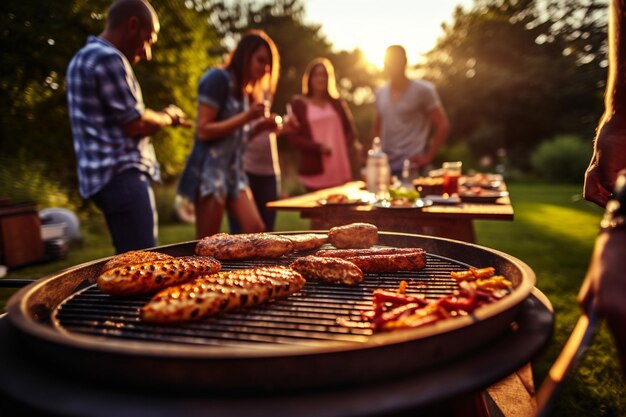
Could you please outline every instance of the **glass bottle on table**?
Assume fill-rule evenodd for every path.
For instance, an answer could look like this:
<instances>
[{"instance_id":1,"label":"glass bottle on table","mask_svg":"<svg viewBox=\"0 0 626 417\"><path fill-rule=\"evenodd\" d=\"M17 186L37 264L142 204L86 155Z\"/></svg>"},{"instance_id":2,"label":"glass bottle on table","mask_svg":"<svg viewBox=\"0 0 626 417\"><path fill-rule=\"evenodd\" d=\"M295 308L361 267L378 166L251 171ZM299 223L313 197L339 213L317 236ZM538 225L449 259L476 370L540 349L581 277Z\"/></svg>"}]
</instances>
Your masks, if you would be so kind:
<instances>
[{"instance_id":1,"label":"glass bottle on table","mask_svg":"<svg viewBox=\"0 0 626 417\"><path fill-rule=\"evenodd\" d=\"M367 190L375 195L376 198L381 200L388 198L388 190L390 179L390 168L387 155L382 151L381 140L378 136L373 141L372 147L368 152L366 164L366 182Z\"/></svg>"},{"instance_id":2,"label":"glass bottle on table","mask_svg":"<svg viewBox=\"0 0 626 417\"><path fill-rule=\"evenodd\" d=\"M411 176L411 160L407 159L403 161L403 165L400 182L401 181L400 187L405 189L408 190L412 189Z\"/></svg>"}]
</instances>

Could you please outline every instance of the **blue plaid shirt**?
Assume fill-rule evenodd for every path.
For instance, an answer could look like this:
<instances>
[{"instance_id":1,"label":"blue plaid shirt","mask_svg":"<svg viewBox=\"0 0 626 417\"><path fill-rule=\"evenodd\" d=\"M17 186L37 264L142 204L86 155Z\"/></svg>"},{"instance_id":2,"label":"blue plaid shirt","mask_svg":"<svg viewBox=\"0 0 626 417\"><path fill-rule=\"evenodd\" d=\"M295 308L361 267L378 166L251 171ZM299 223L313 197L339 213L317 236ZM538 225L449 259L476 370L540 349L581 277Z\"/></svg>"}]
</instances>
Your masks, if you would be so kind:
<instances>
[{"instance_id":1,"label":"blue plaid shirt","mask_svg":"<svg viewBox=\"0 0 626 417\"><path fill-rule=\"evenodd\" d=\"M67 96L74 147L76 153L80 194L85 198L92 196L102 189L114 175L126 170L135 168L150 175L154 181L160 180L160 169L156 159L153 146L148 137L141 138L129 137L123 131L122 127L127 123L140 117L145 108L140 87L129 62L124 55L109 43L101 38L90 36L86 44L72 59L67 69Z\"/></svg>"}]
</instances>

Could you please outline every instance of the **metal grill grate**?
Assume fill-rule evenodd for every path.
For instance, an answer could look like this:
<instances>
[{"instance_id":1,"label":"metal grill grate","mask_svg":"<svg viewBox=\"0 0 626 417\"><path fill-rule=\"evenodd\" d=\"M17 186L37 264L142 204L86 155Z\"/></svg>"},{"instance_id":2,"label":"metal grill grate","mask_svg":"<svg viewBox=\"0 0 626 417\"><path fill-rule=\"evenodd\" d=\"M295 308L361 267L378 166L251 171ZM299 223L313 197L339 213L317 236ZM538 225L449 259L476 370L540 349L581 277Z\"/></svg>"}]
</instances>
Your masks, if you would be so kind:
<instances>
[{"instance_id":1,"label":"metal grill grate","mask_svg":"<svg viewBox=\"0 0 626 417\"><path fill-rule=\"evenodd\" d=\"M377 288L396 289L403 279L409 283L407 293L413 295L422 294L429 298L437 298L450 294L458 285L450 276L450 271L467 269L469 265L434 255L427 255L427 266L423 271L379 274L366 274L363 282L355 287L340 286L322 282L308 281L301 292L282 300L267 303L260 307L227 313L218 317L197 322L171 325L161 325L142 322L139 317L139 308L147 302L150 297L117 298L101 293L94 285L74 294L58 306L53 316L53 322L57 328L67 332L129 340L177 343L210 346L255 346L260 347L264 344L322 345L328 341L365 342L372 333L370 329L345 328L337 324L336 318L343 317L359 320L359 312L371 309L372 292ZM295 258L304 254L300 253L276 260L222 261L222 270L231 270L269 265L289 265Z\"/></svg>"}]
</instances>

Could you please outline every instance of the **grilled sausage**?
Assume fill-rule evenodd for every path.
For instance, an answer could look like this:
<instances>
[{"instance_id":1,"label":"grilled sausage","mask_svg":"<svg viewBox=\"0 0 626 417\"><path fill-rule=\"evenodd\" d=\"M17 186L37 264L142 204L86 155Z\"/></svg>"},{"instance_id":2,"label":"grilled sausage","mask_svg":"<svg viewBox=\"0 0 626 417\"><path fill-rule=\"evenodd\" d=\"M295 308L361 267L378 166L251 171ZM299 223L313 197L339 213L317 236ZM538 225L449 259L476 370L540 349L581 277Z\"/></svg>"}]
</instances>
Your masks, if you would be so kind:
<instances>
[{"instance_id":1,"label":"grilled sausage","mask_svg":"<svg viewBox=\"0 0 626 417\"><path fill-rule=\"evenodd\" d=\"M108 261L102 268L102 273L115 268L139 264L147 262L164 260L173 258L172 256L157 252L139 250L137 251L130 251L115 256Z\"/></svg>"},{"instance_id":2,"label":"grilled sausage","mask_svg":"<svg viewBox=\"0 0 626 417\"><path fill-rule=\"evenodd\" d=\"M195 320L244 307L250 307L259 305L271 299L284 298L301 290L305 283L305 279L297 272L281 266L274 266L223 272L201 277L191 282L178 286L168 288L155 295L149 303L142 307L140 313L143 320L151 322L168 323Z\"/></svg>"},{"instance_id":3,"label":"grilled sausage","mask_svg":"<svg viewBox=\"0 0 626 417\"><path fill-rule=\"evenodd\" d=\"M101 274L97 280L97 286L102 292L118 296L123 296L154 293L166 287L189 281L202 275L216 273L221 269L221 265L216 259L208 257L199 257L191 256L150 262L115 268Z\"/></svg>"},{"instance_id":4,"label":"grilled sausage","mask_svg":"<svg viewBox=\"0 0 626 417\"><path fill-rule=\"evenodd\" d=\"M300 273L307 279L315 279L330 282L351 285L355 285L363 281L363 272L353 263L343 259L327 257L307 256L296 259L290 266L293 269Z\"/></svg>"},{"instance_id":5,"label":"grilled sausage","mask_svg":"<svg viewBox=\"0 0 626 417\"><path fill-rule=\"evenodd\" d=\"M320 234L308 233L306 234L283 235L288 239L291 240L294 246L293 250L298 251L303 251L316 249L324 244L328 241L328 234Z\"/></svg>"},{"instance_id":6,"label":"grilled sausage","mask_svg":"<svg viewBox=\"0 0 626 417\"><path fill-rule=\"evenodd\" d=\"M329 249L319 250L314 254L315 256L343 258L357 256L386 255L408 254L423 251L421 248L401 248L379 247L381 248L357 249L349 249L337 250Z\"/></svg>"},{"instance_id":7,"label":"grilled sausage","mask_svg":"<svg viewBox=\"0 0 626 417\"><path fill-rule=\"evenodd\" d=\"M364 273L376 273L402 271L415 271L423 269L426 265L426 258L424 250L409 253L386 255L374 255L349 257L343 258L358 266Z\"/></svg>"},{"instance_id":8,"label":"grilled sausage","mask_svg":"<svg viewBox=\"0 0 626 417\"><path fill-rule=\"evenodd\" d=\"M332 245L339 249L348 248L368 248L374 245L378 242L378 230L376 226L366 223L354 223L352 224L331 228L329 232L329 240Z\"/></svg>"},{"instance_id":9,"label":"grilled sausage","mask_svg":"<svg viewBox=\"0 0 626 417\"><path fill-rule=\"evenodd\" d=\"M198 242L195 249L196 254L203 256L210 256L220 259L228 260L256 258L276 258L293 251L294 246L291 240L287 239L286 237L264 233L246 234L240 234L232 235L223 233L219 233L212 236L206 237Z\"/></svg>"}]
</instances>

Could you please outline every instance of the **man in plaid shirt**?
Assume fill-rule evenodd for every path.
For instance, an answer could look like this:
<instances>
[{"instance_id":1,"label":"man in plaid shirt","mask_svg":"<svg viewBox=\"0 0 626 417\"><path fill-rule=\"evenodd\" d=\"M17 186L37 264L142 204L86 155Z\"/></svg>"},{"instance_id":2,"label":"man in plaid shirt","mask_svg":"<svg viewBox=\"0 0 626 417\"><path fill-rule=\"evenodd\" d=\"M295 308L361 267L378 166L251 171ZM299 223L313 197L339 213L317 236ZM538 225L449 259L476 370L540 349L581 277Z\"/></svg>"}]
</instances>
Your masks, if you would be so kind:
<instances>
[{"instance_id":1,"label":"man in plaid shirt","mask_svg":"<svg viewBox=\"0 0 626 417\"><path fill-rule=\"evenodd\" d=\"M117 253L149 247L156 245L157 215L151 181L160 181L160 171L149 136L167 126L190 126L183 111L173 104L160 111L145 108L140 87L130 64L151 59L151 47L156 41L160 27L158 18L152 6L146 0L118 0L110 7L105 29L98 37L90 36L86 44L71 60L67 73L67 95L74 144L78 165L79 190L83 198L91 198L104 214Z\"/></svg>"}]
</instances>

